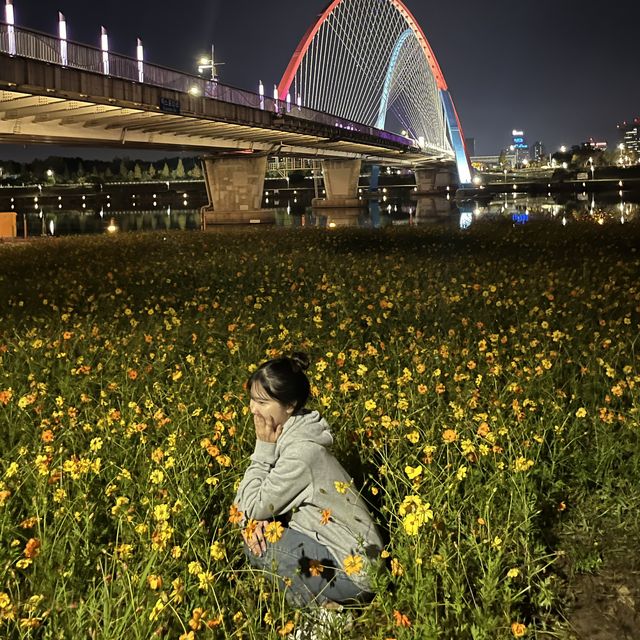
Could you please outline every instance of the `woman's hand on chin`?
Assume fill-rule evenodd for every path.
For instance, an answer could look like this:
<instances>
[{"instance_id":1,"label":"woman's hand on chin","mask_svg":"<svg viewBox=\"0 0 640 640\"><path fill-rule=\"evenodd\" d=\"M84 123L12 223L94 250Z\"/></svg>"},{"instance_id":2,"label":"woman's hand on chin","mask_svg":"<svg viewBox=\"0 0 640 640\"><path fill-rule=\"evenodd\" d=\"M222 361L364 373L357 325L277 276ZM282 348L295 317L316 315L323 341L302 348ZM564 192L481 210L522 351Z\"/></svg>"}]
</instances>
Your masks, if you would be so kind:
<instances>
[{"instance_id":1,"label":"woman's hand on chin","mask_svg":"<svg viewBox=\"0 0 640 640\"><path fill-rule=\"evenodd\" d=\"M283 428L282 424L276 424L270 415L266 419L259 415L254 415L254 424L257 439L268 443L276 443L282 432Z\"/></svg>"}]
</instances>

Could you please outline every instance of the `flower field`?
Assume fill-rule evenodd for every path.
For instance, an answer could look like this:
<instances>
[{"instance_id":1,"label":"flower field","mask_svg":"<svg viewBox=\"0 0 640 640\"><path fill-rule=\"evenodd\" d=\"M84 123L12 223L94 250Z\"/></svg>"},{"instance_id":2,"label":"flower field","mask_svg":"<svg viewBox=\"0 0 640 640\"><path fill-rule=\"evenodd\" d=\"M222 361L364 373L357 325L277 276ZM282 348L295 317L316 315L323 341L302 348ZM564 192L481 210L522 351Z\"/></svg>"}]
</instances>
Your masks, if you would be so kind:
<instances>
[{"instance_id":1,"label":"flower field","mask_svg":"<svg viewBox=\"0 0 640 640\"><path fill-rule=\"evenodd\" d=\"M565 229L536 221L525 227L476 225L465 232L443 228L400 228L381 230L232 229L208 232L126 235L0 245L0 637L56 639L286 638L306 614L288 608L281 593L245 563L231 502L253 446L254 432L243 385L253 365L282 351L305 350L312 356L313 403L334 427L335 450L375 514L387 543L374 578L376 597L370 605L356 610L349 638L487 639L572 637L564 619L567 580L574 573L599 569L605 532L635 533L640 499L639 399L640 377L640 230L632 225L573 225ZM354 556L352 571L363 564Z\"/></svg>"}]
</instances>

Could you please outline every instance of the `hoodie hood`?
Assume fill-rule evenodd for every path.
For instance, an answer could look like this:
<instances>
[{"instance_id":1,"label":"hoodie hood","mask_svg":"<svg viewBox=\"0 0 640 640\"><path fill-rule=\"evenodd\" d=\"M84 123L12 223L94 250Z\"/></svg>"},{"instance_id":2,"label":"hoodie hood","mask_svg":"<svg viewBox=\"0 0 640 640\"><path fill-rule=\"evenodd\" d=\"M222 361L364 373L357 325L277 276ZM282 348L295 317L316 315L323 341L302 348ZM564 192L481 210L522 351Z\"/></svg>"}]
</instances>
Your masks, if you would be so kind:
<instances>
[{"instance_id":1,"label":"hoodie hood","mask_svg":"<svg viewBox=\"0 0 640 640\"><path fill-rule=\"evenodd\" d=\"M301 411L293 415L288 419L283 428L283 432L277 442L277 451L290 446L295 443L310 442L328 448L332 446L333 440L328 423L317 411L310 411L303 408Z\"/></svg>"}]
</instances>

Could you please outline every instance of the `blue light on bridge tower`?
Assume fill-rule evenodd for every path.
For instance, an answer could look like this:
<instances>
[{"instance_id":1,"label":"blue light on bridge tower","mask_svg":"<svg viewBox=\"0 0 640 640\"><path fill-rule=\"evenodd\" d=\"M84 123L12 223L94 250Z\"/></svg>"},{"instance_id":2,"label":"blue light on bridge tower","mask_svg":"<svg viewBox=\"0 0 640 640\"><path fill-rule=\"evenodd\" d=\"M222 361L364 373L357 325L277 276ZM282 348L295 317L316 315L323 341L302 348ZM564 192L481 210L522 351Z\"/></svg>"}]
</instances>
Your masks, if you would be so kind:
<instances>
[{"instance_id":1,"label":"blue light on bridge tower","mask_svg":"<svg viewBox=\"0 0 640 640\"><path fill-rule=\"evenodd\" d=\"M392 80L398 60L401 49L405 42L414 32L409 28L402 33L398 38L393 49L384 83L376 127L379 129L384 129L385 125Z\"/></svg>"},{"instance_id":2,"label":"blue light on bridge tower","mask_svg":"<svg viewBox=\"0 0 640 640\"><path fill-rule=\"evenodd\" d=\"M460 184L468 184L472 183L471 172L464 142L460 131L453 101L448 90L440 90L440 95L445 115L449 137L455 156ZM401 50L407 39L413 35L413 30L408 27L398 38L394 46L384 82L376 127L384 130L393 77Z\"/></svg>"},{"instance_id":3,"label":"blue light on bridge tower","mask_svg":"<svg viewBox=\"0 0 640 640\"><path fill-rule=\"evenodd\" d=\"M470 184L472 181L471 176L471 172L465 147L458 123L458 119L455 110L452 99L448 90L441 90L440 94L444 109L451 143L455 154L456 162L460 184Z\"/></svg>"},{"instance_id":4,"label":"blue light on bridge tower","mask_svg":"<svg viewBox=\"0 0 640 640\"><path fill-rule=\"evenodd\" d=\"M376 128L383 130L385 127L391 85L400 52L404 43L414 32L409 28L402 33L398 38L394 46L385 78L376 124ZM372 165L369 190L377 190L379 182L380 165Z\"/></svg>"}]
</instances>

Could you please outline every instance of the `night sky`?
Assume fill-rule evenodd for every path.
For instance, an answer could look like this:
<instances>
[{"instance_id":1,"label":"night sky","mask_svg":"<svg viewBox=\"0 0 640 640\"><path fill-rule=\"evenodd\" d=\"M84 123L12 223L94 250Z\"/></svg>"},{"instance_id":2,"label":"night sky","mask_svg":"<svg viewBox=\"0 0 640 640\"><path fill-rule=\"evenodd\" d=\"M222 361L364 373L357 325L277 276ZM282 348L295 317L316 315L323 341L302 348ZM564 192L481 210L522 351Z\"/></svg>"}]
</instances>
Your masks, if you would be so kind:
<instances>
[{"instance_id":1,"label":"night sky","mask_svg":"<svg viewBox=\"0 0 640 640\"><path fill-rule=\"evenodd\" d=\"M476 138L476 154L496 154L509 144L512 128L523 129L530 144L541 139L548 152L592 138L617 144L616 123L640 116L640 0L613 0L605 3L592 0L404 0L427 36L443 71L458 110L465 136ZM111 51L135 57L136 37L143 39L146 61L195 73L198 57L209 52L215 43L216 59L226 63L219 68L220 82L255 91L260 79L268 89L278 83L301 36L327 4L327 0L175 0L96 0L14 0L16 25L50 33L57 32L57 9L65 13L69 39L98 46L101 25L108 29ZM50 155L51 148L27 148L18 153L12 148L0 146L0 158Z\"/></svg>"}]
</instances>

